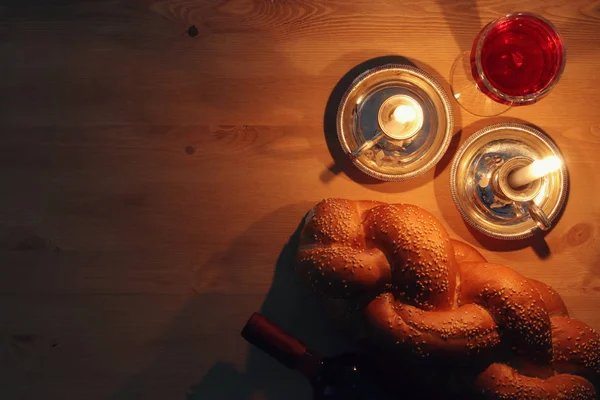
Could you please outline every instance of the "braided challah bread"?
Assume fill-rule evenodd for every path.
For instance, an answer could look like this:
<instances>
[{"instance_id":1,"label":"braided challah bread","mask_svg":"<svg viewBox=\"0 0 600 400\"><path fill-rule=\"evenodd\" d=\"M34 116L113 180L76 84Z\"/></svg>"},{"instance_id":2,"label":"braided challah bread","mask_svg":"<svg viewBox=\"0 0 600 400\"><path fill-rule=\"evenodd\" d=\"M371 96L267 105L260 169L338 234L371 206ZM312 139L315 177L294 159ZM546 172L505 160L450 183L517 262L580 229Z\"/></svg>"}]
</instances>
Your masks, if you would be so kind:
<instances>
[{"instance_id":1,"label":"braided challah bread","mask_svg":"<svg viewBox=\"0 0 600 400\"><path fill-rule=\"evenodd\" d=\"M561 297L545 284L525 277L505 266L488 263L482 255L470 246L450 239L445 229L435 217L421 208L411 205L337 199L329 199L319 202L307 215L301 234L296 266L297 273L311 285L315 292L328 298L343 298L356 300L360 304L367 338L388 353L423 359L453 360L461 358L480 366L473 380L474 391L484 399L596 399L600 380L600 338L597 332L581 322L570 318Z\"/></svg>"}]
</instances>

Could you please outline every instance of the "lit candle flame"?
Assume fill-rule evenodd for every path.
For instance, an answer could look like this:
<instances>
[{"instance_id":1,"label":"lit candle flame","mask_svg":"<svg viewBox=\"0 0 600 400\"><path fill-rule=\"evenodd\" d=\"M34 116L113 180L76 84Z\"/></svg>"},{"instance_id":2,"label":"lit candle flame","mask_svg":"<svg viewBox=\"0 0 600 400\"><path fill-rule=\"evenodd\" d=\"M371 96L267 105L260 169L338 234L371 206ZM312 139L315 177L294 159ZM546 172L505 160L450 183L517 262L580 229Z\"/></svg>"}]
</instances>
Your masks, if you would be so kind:
<instances>
[{"instance_id":1,"label":"lit candle flame","mask_svg":"<svg viewBox=\"0 0 600 400\"><path fill-rule=\"evenodd\" d=\"M424 119L423 109L415 98L407 95L394 95L386 99L379 108L378 115L378 123L380 128L387 137L394 140L406 140L412 137L419 132L423 125Z\"/></svg>"},{"instance_id":2,"label":"lit candle flame","mask_svg":"<svg viewBox=\"0 0 600 400\"><path fill-rule=\"evenodd\" d=\"M514 189L524 186L544 176L561 168L562 162L557 156L550 156L540 160L536 160L527 166L517 170L517 171L511 173L508 177L508 184Z\"/></svg>"},{"instance_id":3,"label":"lit candle flame","mask_svg":"<svg viewBox=\"0 0 600 400\"><path fill-rule=\"evenodd\" d=\"M394 110L393 115L395 120L401 123L405 123L410 122L415 120L417 116L417 112L413 106L407 105L400 105Z\"/></svg>"}]
</instances>

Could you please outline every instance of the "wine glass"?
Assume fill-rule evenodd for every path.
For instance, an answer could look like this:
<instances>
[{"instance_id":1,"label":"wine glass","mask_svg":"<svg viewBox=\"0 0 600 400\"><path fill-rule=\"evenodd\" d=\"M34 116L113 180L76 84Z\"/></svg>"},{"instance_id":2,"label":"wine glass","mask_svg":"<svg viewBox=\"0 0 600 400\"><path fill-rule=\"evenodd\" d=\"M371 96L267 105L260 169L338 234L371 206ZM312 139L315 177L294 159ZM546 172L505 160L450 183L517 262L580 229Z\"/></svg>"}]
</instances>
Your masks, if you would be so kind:
<instances>
[{"instance_id":1,"label":"wine glass","mask_svg":"<svg viewBox=\"0 0 600 400\"><path fill-rule=\"evenodd\" d=\"M544 97L555 86L563 72L566 60L566 50L561 37L551 22L536 14L524 12L517 12L508 14L491 22L481 30L475 40L471 51L462 53L454 63L451 73L451 86L454 97L464 109L473 114L481 116L491 116L503 113L511 107L532 104Z\"/></svg>"}]
</instances>

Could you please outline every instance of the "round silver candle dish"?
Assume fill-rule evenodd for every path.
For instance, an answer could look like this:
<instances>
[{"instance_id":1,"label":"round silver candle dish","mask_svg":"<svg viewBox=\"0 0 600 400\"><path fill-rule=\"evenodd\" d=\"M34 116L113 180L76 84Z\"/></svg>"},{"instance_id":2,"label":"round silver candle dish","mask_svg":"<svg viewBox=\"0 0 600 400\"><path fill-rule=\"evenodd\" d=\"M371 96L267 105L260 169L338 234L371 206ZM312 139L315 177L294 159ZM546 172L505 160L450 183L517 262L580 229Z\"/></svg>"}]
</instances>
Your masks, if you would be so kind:
<instances>
[{"instance_id":1,"label":"round silver candle dish","mask_svg":"<svg viewBox=\"0 0 600 400\"><path fill-rule=\"evenodd\" d=\"M389 64L368 70L356 78L347 90L340 103L337 114L337 134L342 147L357 168L369 175L378 179L388 181L401 181L421 175L431 169L441 158L448 148L452 134L454 119L451 104L446 93L440 84L426 72L412 66L396 64Z\"/></svg>"},{"instance_id":2,"label":"round silver candle dish","mask_svg":"<svg viewBox=\"0 0 600 400\"><path fill-rule=\"evenodd\" d=\"M526 125L514 123L502 123L483 128L467 139L457 152L452 163L450 187L453 199L462 216L472 227L489 236L500 239L522 239L533 235L536 230L548 230L565 205L568 191L568 172L561 153L555 144L546 134L539 130ZM535 160L540 160L552 156L558 157L561 161L560 168L518 189L513 188L506 182L510 173L526 166Z\"/></svg>"}]
</instances>

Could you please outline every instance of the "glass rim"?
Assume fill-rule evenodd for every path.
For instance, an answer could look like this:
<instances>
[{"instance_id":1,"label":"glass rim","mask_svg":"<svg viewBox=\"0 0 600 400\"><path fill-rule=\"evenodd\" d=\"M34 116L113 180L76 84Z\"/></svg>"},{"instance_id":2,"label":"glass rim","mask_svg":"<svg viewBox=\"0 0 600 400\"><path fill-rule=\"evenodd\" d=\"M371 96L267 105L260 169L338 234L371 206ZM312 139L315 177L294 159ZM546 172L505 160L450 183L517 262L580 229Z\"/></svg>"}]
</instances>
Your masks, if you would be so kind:
<instances>
[{"instance_id":1,"label":"glass rim","mask_svg":"<svg viewBox=\"0 0 600 400\"><path fill-rule=\"evenodd\" d=\"M562 37L552 22L538 14L527 12L513 12L496 19L486 25L480 33L478 39L475 49L475 61L478 77L488 91L492 93L498 98L511 104L525 104L534 102L547 94L558 82L562 75L566 65L566 58L567 50ZM501 21L514 19L522 16L532 17L540 21L548 27L558 38L561 44L562 54L561 64L551 82L539 91L522 96L509 95L495 88L485 74L481 60L481 54L485 40L490 31Z\"/></svg>"}]
</instances>

